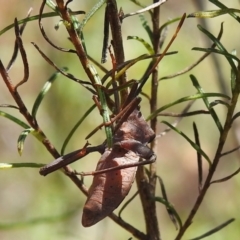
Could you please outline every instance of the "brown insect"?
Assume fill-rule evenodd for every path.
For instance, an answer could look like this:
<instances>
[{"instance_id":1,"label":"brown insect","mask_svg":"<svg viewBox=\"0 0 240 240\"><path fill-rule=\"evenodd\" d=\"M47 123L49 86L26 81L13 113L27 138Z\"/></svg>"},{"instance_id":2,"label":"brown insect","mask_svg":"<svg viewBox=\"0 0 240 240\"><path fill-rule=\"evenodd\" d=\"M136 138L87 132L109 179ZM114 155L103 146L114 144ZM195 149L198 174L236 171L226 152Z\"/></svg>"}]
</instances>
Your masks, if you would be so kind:
<instances>
[{"instance_id":1,"label":"brown insect","mask_svg":"<svg viewBox=\"0 0 240 240\"><path fill-rule=\"evenodd\" d=\"M146 146L150 142L155 138L155 134L153 131L144 119L140 111L136 108L129 116L125 122L123 122L119 129L115 133L113 141L113 148L111 149L106 148L99 161L96 170L97 175L94 176L92 185L89 190L89 194L83 210L82 223L83 226L88 227L93 225L107 216L115 210L127 195L131 188L139 162L140 157L149 160L144 162L144 164L155 161L156 157L152 150ZM108 172L99 173L99 171L105 170L108 169ZM120 168L115 170L114 168Z\"/></svg>"},{"instance_id":2,"label":"brown insect","mask_svg":"<svg viewBox=\"0 0 240 240\"><path fill-rule=\"evenodd\" d=\"M82 224L85 227L89 227L95 224L107 216L115 210L123 200L129 192L135 177L137 166L154 162L156 159L154 152L149 147L145 146L155 138L155 134L143 117L138 106L141 100L138 96L131 102L135 102L135 106L133 105L129 110L119 122L115 128L115 133L113 139L113 146L111 149L107 148L105 144L95 147L89 147L85 148L84 156L89 153L94 151L98 151L102 153L101 157L94 172L85 174L80 172L81 175L94 175L93 181L88 193L88 197L83 209ZM77 156L82 157L78 150L74 152L66 155L45 166L40 170L40 174L45 175L55 170L76 160ZM140 158L146 159L146 161L139 162Z\"/></svg>"}]
</instances>

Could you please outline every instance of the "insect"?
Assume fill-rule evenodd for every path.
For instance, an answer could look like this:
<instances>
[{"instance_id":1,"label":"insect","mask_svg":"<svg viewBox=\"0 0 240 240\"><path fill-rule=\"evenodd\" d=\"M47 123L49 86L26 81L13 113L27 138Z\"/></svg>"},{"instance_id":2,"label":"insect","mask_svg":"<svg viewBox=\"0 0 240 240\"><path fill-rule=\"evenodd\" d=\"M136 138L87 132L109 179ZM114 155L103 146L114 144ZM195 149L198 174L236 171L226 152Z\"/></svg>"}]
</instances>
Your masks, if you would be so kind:
<instances>
[{"instance_id":1,"label":"insect","mask_svg":"<svg viewBox=\"0 0 240 240\"><path fill-rule=\"evenodd\" d=\"M96 150L103 153L97 165L96 169L92 174L94 176L92 184L89 189L87 199L83 209L82 224L85 227L89 227L100 221L114 211L124 199L130 190L136 174L137 166L154 162L156 160L156 156L152 150L146 145L155 138L155 133L147 123L142 115L139 105L141 98L137 96L133 101L135 103L118 123L115 128L115 132L113 138L113 145L111 149L108 148L105 143L97 147L87 147L85 155ZM45 175L51 172L55 165L59 168L76 160L77 152L73 152L54 161L40 170L40 174ZM147 160L139 162L140 158L146 159ZM84 176L90 174L78 173ZM67 163L69 157L71 160Z\"/></svg>"},{"instance_id":2,"label":"insect","mask_svg":"<svg viewBox=\"0 0 240 240\"><path fill-rule=\"evenodd\" d=\"M116 132L113 141L113 148L111 149L106 148L97 165L96 172L106 169L111 169L111 171L100 173L94 176L92 184L89 190L89 194L83 210L82 223L84 227L92 226L107 216L115 210L123 200L129 192L133 183L140 157L146 159L148 163L155 161L156 157L153 151L149 148L145 146L155 138L155 134L143 117L138 107L134 109L134 110ZM119 169L113 169L119 167Z\"/></svg>"}]
</instances>

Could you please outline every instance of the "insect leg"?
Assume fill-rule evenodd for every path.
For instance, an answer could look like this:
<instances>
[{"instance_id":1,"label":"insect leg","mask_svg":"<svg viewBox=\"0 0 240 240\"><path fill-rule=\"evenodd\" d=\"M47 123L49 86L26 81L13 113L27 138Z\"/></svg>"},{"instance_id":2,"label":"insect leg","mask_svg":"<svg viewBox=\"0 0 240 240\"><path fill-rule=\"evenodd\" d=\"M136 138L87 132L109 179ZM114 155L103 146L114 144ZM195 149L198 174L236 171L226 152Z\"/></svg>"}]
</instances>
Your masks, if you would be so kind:
<instances>
[{"instance_id":1,"label":"insect leg","mask_svg":"<svg viewBox=\"0 0 240 240\"><path fill-rule=\"evenodd\" d=\"M87 145L84 146L84 148L77 150L65 155L60 157L56 159L52 162L46 165L41 168L40 169L39 173L44 176L48 175L48 174L57 170L69 164L74 162L79 159L89 154L89 153L97 151L102 153L103 152L105 148L105 144L103 144L93 147L86 147Z\"/></svg>"},{"instance_id":2,"label":"insect leg","mask_svg":"<svg viewBox=\"0 0 240 240\"><path fill-rule=\"evenodd\" d=\"M150 158L145 160L146 161L142 161L134 163L126 164L119 166L109 168L101 170L96 171L84 172L75 172L76 175L87 176L93 175L92 176L100 174L122 169L134 167L140 166L148 164L150 164L156 161L156 156L154 153Z\"/></svg>"},{"instance_id":3,"label":"insect leg","mask_svg":"<svg viewBox=\"0 0 240 240\"><path fill-rule=\"evenodd\" d=\"M132 140L124 140L120 142L116 143L115 143L113 147L120 148L118 147L125 149L125 150L129 150L134 152L140 157L144 159L145 159L145 161L141 161L139 162L126 164L119 166L109 168L101 170L94 171L88 172L74 172L78 175L84 176L95 175L110 172L115 170L119 170L127 168L134 167L142 165L150 164L156 161L156 156L154 152L148 147L144 145L138 141L134 140L130 139Z\"/></svg>"}]
</instances>

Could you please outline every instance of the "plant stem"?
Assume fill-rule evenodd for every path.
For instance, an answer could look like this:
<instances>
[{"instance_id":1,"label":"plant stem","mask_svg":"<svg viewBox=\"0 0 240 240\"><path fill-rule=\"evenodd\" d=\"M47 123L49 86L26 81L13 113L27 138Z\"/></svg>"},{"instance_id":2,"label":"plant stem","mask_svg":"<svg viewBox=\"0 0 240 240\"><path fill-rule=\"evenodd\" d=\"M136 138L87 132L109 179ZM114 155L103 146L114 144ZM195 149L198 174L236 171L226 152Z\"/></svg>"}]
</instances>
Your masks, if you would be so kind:
<instances>
[{"instance_id":1,"label":"plant stem","mask_svg":"<svg viewBox=\"0 0 240 240\"><path fill-rule=\"evenodd\" d=\"M121 23L118 12L117 4L116 0L109 0L107 1L108 9L108 16L111 29L112 37L112 43L114 51L116 62L116 66L120 65L120 64L124 63L125 59L124 49L123 45L122 32L121 27ZM126 88L121 91L120 90L121 98L121 104L123 104L127 98L128 94L128 92L127 88ZM125 73L120 76L119 79L119 85L121 86L125 86L127 79L126 71Z\"/></svg>"},{"instance_id":2,"label":"plant stem","mask_svg":"<svg viewBox=\"0 0 240 240\"><path fill-rule=\"evenodd\" d=\"M180 240L188 228L191 224L193 219L199 208L211 184L211 181L217 167L220 159L222 155L222 151L227 138L229 132L231 128L233 114L238 100L240 87L240 68L238 65L238 74L236 77L236 85L233 91L233 93L231 101L227 114L223 130L220 136L219 141L218 147L213 161L203 187L199 194L193 207L187 219L183 225L175 239L176 240Z\"/></svg>"},{"instance_id":3,"label":"plant stem","mask_svg":"<svg viewBox=\"0 0 240 240\"><path fill-rule=\"evenodd\" d=\"M156 213L156 203L153 199L155 195L156 183L156 163L150 164L150 173L148 177L146 176L145 171L143 167L138 167L137 176L137 182L140 196L143 208L145 219L146 229L147 235L149 240L159 240L160 236L159 225ZM153 9L152 15L153 33L153 37L152 41L155 54L159 53L159 46L160 38L159 34L160 16L160 7L158 7ZM158 85L158 71L156 67L152 72L151 91L151 96L150 105L151 113L157 110ZM156 133L157 127L157 119L156 117L151 120L151 127ZM155 153L157 150L157 140L155 139L151 144L151 148ZM156 60L151 61L151 66L153 66Z\"/></svg>"}]
</instances>

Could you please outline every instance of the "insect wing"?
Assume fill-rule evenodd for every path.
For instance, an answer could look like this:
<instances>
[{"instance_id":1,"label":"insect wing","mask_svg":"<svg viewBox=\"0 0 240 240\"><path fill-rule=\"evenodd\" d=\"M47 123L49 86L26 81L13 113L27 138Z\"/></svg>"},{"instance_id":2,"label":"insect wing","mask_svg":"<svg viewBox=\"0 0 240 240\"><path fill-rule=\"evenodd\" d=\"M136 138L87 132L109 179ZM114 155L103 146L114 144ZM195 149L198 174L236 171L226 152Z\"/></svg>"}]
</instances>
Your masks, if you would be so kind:
<instances>
[{"instance_id":1,"label":"insect wing","mask_svg":"<svg viewBox=\"0 0 240 240\"><path fill-rule=\"evenodd\" d=\"M84 207L83 211L82 222L82 226L87 227L92 226L107 216L115 210L123 200L126 196L130 190L136 174L137 166L128 168L117 170L95 175L93 179L93 182L89 190L89 195ZM139 161L139 158L134 152L125 150L120 148L116 153L116 150L112 151L106 150L100 159L97 166L96 170L107 169L112 167L121 166L128 163L135 163Z\"/></svg>"}]
</instances>

